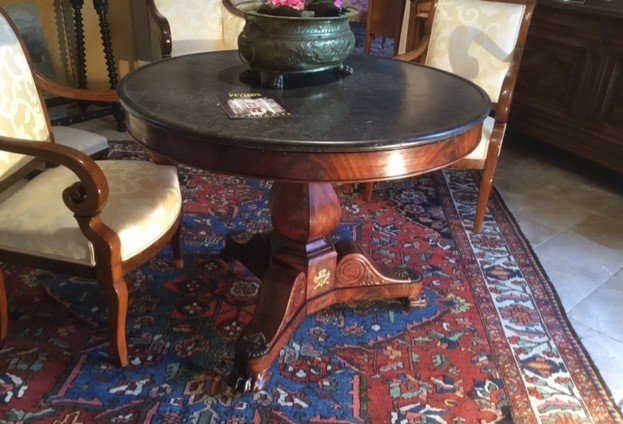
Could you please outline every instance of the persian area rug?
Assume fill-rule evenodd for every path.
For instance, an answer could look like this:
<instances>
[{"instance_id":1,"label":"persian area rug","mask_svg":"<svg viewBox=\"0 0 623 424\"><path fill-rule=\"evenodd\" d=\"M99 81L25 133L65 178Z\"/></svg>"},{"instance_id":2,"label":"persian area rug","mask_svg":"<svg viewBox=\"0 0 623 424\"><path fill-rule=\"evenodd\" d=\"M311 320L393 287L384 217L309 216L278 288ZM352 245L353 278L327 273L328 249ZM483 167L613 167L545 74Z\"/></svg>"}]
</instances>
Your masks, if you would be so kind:
<instances>
[{"instance_id":1,"label":"persian area rug","mask_svg":"<svg viewBox=\"0 0 623 424\"><path fill-rule=\"evenodd\" d=\"M378 186L373 203L363 203L360 193L338 190L343 210L343 221L335 238L354 238L362 243L378 263L422 273L426 306L411 310L399 301L346 303L308 316L271 368L271 377L265 391L240 395L232 395L224 381L232 366L234 342L250 319L262 283L240 265L225 263L219 256L225 234L231 230L263 231L271 227L266 202L269 182L215 174L184 167L180 170L184 194L184 231L185 269L174 270L169 248L145 266L127 275L132 297L127 326L131 364L123 370L110 365L106 325L106 308L96 282L29 268L6 266L4 270L9 296L11 322L7 339L0 346L0 423L488 423L607 423L623 421L566 321L556 298L534 255L498 196L493 198L482 235L469 232L477 193L472 175L462 171L439 172ZM139 145L115 142L112 158L146 158Z\"/></svg>"}]
</instances>

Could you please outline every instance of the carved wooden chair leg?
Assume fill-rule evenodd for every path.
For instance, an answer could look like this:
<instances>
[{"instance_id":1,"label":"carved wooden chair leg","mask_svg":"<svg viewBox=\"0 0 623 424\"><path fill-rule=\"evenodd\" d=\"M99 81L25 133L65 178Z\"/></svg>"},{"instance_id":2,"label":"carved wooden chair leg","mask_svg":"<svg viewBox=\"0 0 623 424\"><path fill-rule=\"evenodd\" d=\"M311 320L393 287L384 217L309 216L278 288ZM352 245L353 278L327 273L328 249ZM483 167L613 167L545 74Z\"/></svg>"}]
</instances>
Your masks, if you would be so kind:
<instances>
[{"instance_id":1,"label":"carved wooden chair leg","mask_svg":"<svg viewBox=\"0 0 623 424\"><path fill-rule=\"evenodd\" d=\"M487 181L483 172L482 180L480 186L477 206L472 229L473 233L480 233L482 230L482 228L490 194L491 187L492 185L492 181Z\"/></svg>"},{"instance_id":2,"label":"carved wooden chair leg","mask_svg":"<svg viewBox=\"0 0 623 424\"><path fill-rule=\"evenodd\" d=\"M393 53L394 56L398 55L399 51L399 39L393 39L394 44Z\"/></svg>"},{"instance_id":3,"label":"carved wooden chair leg","mask_svg":"<svg viewBox=\"0 0 623 424\"><path fill-rule=\"evenodd\" d=\"M494 174L496 169L498 158L501 148L501 141L492 139L488 151L484 167L482 171L482 175L477 206L472 231L476 233L481 233L483 224L488 202L493 185Z\"/></svg>"},{"instance_id":4,"label":"carved wooden chair leg","mask_svg":"<svg viewBox=\"0 0 623 424\"><path fill-rule=\"evenodd\" d=\"M7 295L2 270L0 270L0 340L2 340L7 336L8 330L8 308Z\"/></svg>"},{"instance_id":5,"label":"carved wooden chair leg","mask_svg":"<svg viewBox=\"0 0 623 424\"><path fill-rule=\"evenodd\" d=\"M364 53L367 55L369 55L371 51L371 47L374 36L373 35L368 33L366 36L364 49Z\"/></svg>"},{"instance_id":6,"label":"carved wooden chair leg","mask_svg":"<svg viewBox=\"0 0 623 424\"><path fill-rule=\"evenodd\" d=\"M183 249L182 251L181 235L182 223L181 218L176 231L171 240L171 246L173 254L175 268L180 269L184 268Z\"/></svg>"},{"instance_id":7,"label":"carved wooden chair leg","mask_svg":"<svg viewBox=\"0 0 623 424\"><path fill-rule=\"evenodd\" d=\"M109 333L111 341L111 349L114 361L124 368L128 363L128 353L126 337L126 323L128 308L128 288L124 277L114 278L115 272L111 269L106 269L98 272L98 281L102 290L106 296L108 305L108 321Z\"/></svg>"},{"instance_id":8,"label":"carved wooden chair leg","mask_svg":"<svg viewBox=\"0 0 623 424\"><path fill-rule=\"evenodd\" d=\"M365 182L367 183L363 183L364 192L363 193L363 199L366 203L372 201L373 194L374 184L373 182Z\"/></svg>"}]
</instances>

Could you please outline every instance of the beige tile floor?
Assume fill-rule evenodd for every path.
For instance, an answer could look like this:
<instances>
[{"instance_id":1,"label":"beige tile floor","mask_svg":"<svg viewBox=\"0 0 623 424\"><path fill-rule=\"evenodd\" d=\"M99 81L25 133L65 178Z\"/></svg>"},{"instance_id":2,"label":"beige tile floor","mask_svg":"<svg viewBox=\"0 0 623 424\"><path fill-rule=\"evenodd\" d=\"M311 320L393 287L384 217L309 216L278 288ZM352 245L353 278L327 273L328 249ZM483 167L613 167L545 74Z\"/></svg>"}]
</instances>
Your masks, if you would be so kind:
<instances>
[{"instance_id":1,"label":"beige tile floor","mask_svg":"<svg viewBox=\"0 0 623 424\"><path fill-rule=\"evenodd\" d=\"M593 360L619 406L623 408L623 327L620 322L623 309L623 176L603 169L578 158L511 132L505 141L496 176L495 185L530 242L559 295L570 322Z\"/></svg>"},{"instance_id":2,"label":"beige tile floor","mask_svg":"<svg viewBox=\"0 0 623 424\"><path fill-rule=\"evenodd\" d=\"M623 328L620 324L623 307L623 176L610 172L545 145L509 132L500 159L495 184L535 251L558 293L572 325L595 363L619 407L623 407ZM81 128L100 133L111 139L130 140L130 134L116 132L113 119L106 118L78 124Z\"/></svg>"}]
</instances>

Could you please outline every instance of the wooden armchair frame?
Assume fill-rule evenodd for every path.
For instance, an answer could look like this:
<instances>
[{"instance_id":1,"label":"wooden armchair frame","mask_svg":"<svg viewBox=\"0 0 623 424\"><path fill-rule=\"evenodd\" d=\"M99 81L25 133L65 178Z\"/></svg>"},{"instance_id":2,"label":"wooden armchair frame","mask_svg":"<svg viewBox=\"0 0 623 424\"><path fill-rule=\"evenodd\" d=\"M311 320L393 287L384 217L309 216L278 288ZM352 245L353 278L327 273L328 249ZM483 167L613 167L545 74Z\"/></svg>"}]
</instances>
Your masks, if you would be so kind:
<instances>
[{"instance_id":1,"label":"wooden armchair frame","mask_svg":"<svg viewBox=\"0 0 623 424\"><path fill-rule=\"evenodd\" d=\"M170 242L172 247L177 269L183 267L182 251L180 239L181 209L174 225L147 249L124 261L121 258L119 236L101 220L101 211L108 198L108 184L105 176L95 161L88 156L69 147L48 142L38 142L9 138L0 136L0 150L38 157L44 160L67 167L81 180L63 190L63 202L73 213L84 236L93 244L96 261L96 267L66 262L0 249L0 260L91 278L96 278L108 301L109 313L109 329L115 361L123 367L128 364L125 330L128 305L128 291L124 276L128 271L137 267L153 257ZM2 273L0 270L0 340L7 336L8 316L7 299Z\"/></svg>"},{"instance_id":2,"label":"wooden armchair frame","mask_svg":"<svg viewBox=\"0 0 623 424\"><path fill-rule=\"evenodd\" d=\"M527 35L536 4L536 0L496 0L496 2L504 3L521 4L525 5L525 10L510 65L503 81L498 102L491 105L495 120L485 159L474 159L466 158L458 161L451 166L455 168L481 169L482 173L477 206L472 230L477 233L481 231L488 202L493 185L494 176L509 116L512 99ZM431 6L430 13L425 24L423 36L420 43L411 51L404 54L395 56L396 59L424 63L430 40L434 18L437 7L437 0L434 0ZM373 183L364 183L364 200L368 201L372 200Z\"/></svg>"},{"instance_id":3,"label":"wooden armchair frame","mask_svg":"<svg viewBox=\"0 0 623 424\"><path fill-rule=\"evenodd\" d=\"M161 53L163 58L167 58L171 57L172 47L172 39L170 25L167 19L160 12L154 2L154 0L146 0L149 19L154 21L159 30L159 41Z\"/></svg>"},{"instance_id":4,"label":"wooden armchair frame","mask_svg":"<svg viewBox=\"0 0 623 424\"><path fill-rule=\"evenodd\" d=\"M135 255L123 260L121 254L121 242L118 234L102 221L101 212L110 196L108 182L102 170L92 158L70 147L46 141L36 141L0 136L0 150L35 157L42 162L58 164L67 168L76 175L79 181L64 189L62 195L64 203L73 214L81 231L94 248L95 265L91 266L0 249L0 260L86 277L96 278L107 299L109 310L109 330L114 360L121 366L128 365L128 357L125 328L128 305L128 290L124 275L156 255L167 243L171 242L175 266L179 268L183 266L182 251L180 238L182 211L181 207L171 227L155 241ZM63 87L34 71L33 76L38 88L39 100L42 106L50 136L52 137L49 118L43 99L42 90L57 92L77 100L91 99L109 101L117 101L116 91L108 90L96 91ZM8 305L2 269L0 271L0 340L7 336L8 329ZM25 45L14 24L1 8L0 12L15 32L32 72L32 62ZM18 177L22 177L25 172L17 172L4 181L0 190L5 188ZM167 165L171 162L160 161Z\"/></svg>"},{"instance_id":5,"label":"wooden armchair frame","mask_svg":"<svg viewBox=\"0 0 623 424\"><path fill-rule=\"evenodd\" d=\"M365 45L364 50L364 54L370 54L373 41L375 37L392 38L394 42L393 54L397 55L401 33L403 17L406 7L405 2L397 0L370 0L368 4Z\"/></svg>"},{"instance_id":6,"label":"wooden armchair frame","mask_svg":"<svg viewBox=\"0 0 623 424\"><path fill-rule=\"evenodd\" d=\"M74 100L83 101L103 102L112 103L118 103L118 97L115 90L103 90L83 89L64 86L48 78L37 70L33 68L32 72L36 85L40 90L52 93L62 97Z\"/></svg>"}]
</instances>

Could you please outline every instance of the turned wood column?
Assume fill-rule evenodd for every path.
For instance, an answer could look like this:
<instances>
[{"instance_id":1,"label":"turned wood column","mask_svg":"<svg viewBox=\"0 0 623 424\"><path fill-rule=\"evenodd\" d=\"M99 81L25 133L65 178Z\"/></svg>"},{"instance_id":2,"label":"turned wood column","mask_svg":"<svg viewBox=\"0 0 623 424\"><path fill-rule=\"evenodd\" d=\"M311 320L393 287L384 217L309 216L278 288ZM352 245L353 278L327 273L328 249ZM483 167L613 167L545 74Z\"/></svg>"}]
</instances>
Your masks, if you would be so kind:
<instances>
[{"instance_id":1,"label":"turned wood column","mask_svg":"<svg viewBox=\"0 0 623 424\"><path fill-rule=\"evenodd\" d=\"M87 88L86 60L84 30L84 26L82 14L82 8L85 0L70 0L70 4L72 8L74 29L76 40L76 70L77 74L76 78L77 88Z\"/></svg>"},{"instance_id":2,"label":"turned wood column","mask_svg":"<svg viewBox=\"0 0 623 424\"><path fill-rule=\"evenodd\" d=\"M112 42L110 30L110 26L108 20L108 0L93 0L93 4L94 8L97 13L103 47L106 63L109 81L109 86L112 90L116 88L118 80L117 70L112 46Z\"/></svg>"}]
</instances>

